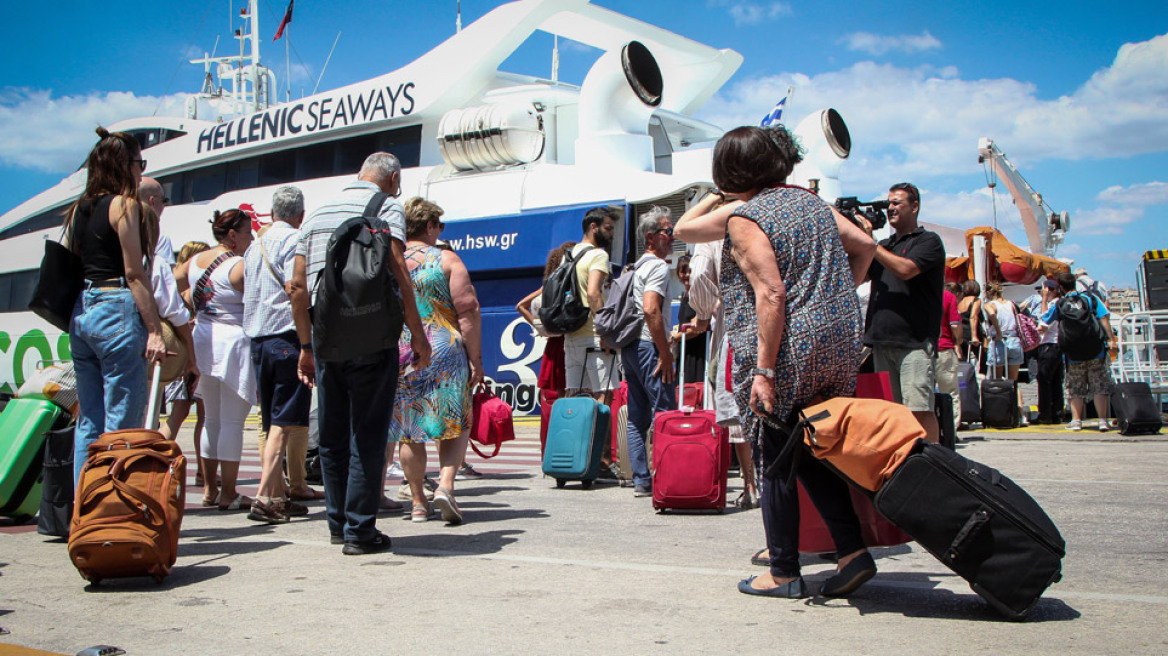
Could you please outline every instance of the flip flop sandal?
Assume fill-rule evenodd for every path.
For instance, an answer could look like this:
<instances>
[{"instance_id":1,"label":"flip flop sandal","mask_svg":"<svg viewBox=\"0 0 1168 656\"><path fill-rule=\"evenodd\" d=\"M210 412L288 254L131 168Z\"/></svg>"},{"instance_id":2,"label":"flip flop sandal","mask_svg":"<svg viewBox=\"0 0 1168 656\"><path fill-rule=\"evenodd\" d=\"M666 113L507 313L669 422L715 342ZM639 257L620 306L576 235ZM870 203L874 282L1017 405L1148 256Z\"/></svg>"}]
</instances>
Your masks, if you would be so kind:
<instances>
[{"instance_id":1,"label":"flip flop sandal","mask_svg":"<svg viewBox=\"0 0 1168 656\"><path fill-rule=\"evenodd\" d=\"M751 564L756 566L765 567L770 567L770 562L768 553L768 549L764 547L754 554L751 559Z\"/></svg>"},{"instance_id":2,"label":"flip flop sandal","mask_svg":"<svg viewBox=\"0 0 1168 656\"><path fill-rule=\"evenodd\" d=\"M202 507L215 507L219 505L220 494L216 493L215 497L211 498L204 496L202 500Z\"/></svg>"},{"instance_id":3,"label":"flip flop sandal","mask_svg":"<svg viewBox=\"0 0 1168 656\"><path fill-rule=\"evenodd\" d=\"M248 510L250 509L252 500L248 497L238 493L234 500L229 505L219 505L219 510L224 512L231 511Z\"/></svg>"}]
</instances>

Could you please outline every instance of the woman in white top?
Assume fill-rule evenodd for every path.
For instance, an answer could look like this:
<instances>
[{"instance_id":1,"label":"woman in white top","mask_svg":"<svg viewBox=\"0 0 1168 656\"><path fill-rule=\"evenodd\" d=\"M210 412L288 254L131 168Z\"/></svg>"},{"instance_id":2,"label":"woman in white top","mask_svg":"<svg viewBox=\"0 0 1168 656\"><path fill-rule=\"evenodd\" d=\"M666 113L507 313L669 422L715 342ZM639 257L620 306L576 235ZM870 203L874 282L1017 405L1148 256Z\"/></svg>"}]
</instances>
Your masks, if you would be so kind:
<instances>
[{"instance_id":1,"label":"woman in white top","mask_svg":"<svg viewBox=\"0 0 1168 656\"><path fill-rule=\"evenodd\" d=\"M254 370L250 362L250 343L242 328L244 277L243 256L253 239L251 221L247 214L236 208L214 215L212 230L218 245L190 259L187 275L192 303L196 312L196 326L193 334L195 351L201 375L199 390L206 408L206 422L200 444L205 485L203 506L217 505L220 510L247 510L252 500L237 492L236 484L242 451L244 422L252 407L255 397ZM221 489L216 489L216 471L221 471Z\"/></svg>"},{"instance_id":2,"label":"woman in white top","mask_svg":"<svg viewBox=\"0 0 1168 656\"><path fill-rule=\"evenodd\" d=\"M1003 299L1001 283L988 283L985 290L987 301L982 305L988 321L989 348L987 356L987 365L990 378L997 378L1005 364L1007 380L1016 381L1023 358L1023 352L1018 332L1017 307L1010 301ZM1018 386L1018 401L1023 425L1028 425L1028 413L1022 402L1021 389Z\"/></svg>"},{"instance_id":3,"label":"woman in white top","mask_svg":"<svg viewBox=\"0 0 1168 656\"><path fill-rule=\"evenodd\" d=\"M1037 366L1038 416L1036 424L1061 424L1064 405L1063 385L1064 381L1064 365L1061 351L1058 346L1059 320L1054 320L1049 324L1040 321L1039 330L1041 337L1036 356ZM1035 310L1038 317L1044 316L1048 309L1059 301L1062 295L1061 289L1056 280L1049 278L1043 281L1041 292L1041 301Z\"/></svg>"}]
</instances>

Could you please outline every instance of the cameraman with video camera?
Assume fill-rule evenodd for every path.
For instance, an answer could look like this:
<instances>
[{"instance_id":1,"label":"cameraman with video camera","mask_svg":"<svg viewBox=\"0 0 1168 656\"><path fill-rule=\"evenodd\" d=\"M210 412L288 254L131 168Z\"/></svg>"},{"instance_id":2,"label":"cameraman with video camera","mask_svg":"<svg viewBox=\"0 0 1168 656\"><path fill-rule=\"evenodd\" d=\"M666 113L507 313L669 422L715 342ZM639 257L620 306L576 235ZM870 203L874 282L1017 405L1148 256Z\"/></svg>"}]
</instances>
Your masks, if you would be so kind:
<instances>
[{"instance_id":1,"label":"cameraman with video camera","mask_svg":"<svg viewBox=\"0 0 1168 656\"><path fill-rule=\"evenodd\" d=\"M865 327L864 344L872 347L876 371L889 371L895 401L908 406L927 433L927 440L939 441L939 426L934 411L937 345L941 323L945 257L945 249L940 236L919 226L920 192L911 183L899 183L890 188L887 204L888 221L894 232L890 237L879 242L867 278L872 282ZM853 219L871 235L872 227L869 213L852 208Z\"/></svg>"}]
</instances>

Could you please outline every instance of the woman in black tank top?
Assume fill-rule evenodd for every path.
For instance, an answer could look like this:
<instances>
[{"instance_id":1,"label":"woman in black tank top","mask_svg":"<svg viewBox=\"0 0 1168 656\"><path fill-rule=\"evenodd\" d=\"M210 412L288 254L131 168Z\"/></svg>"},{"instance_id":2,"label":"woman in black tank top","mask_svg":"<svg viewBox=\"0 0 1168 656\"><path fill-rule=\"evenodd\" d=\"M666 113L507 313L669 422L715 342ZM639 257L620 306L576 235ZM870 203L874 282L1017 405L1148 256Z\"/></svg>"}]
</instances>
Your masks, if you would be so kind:
<instances>
[{"instance_id":1,"label":"woman in black tank top","mask_svg":"<svg viewBox=\"0 0 1168 656\"><path fill-rule=\"evenodd\" d=\"M81 256L86 284L74 310L69 331L72 355L76 371L80 413L75 434L74 478L78 477L87 457L88 446L106 431L144 427L148 392L147 363L160 362L166 357L159 315L148 280L147 270L158 234L158 217L136 199L138 185L146 165L136 139L125 133L111 133L98 127L99 140L87 159L88 178L85 191L72 208L66 227L74 251Z\"/></svg>"}]
</instances>

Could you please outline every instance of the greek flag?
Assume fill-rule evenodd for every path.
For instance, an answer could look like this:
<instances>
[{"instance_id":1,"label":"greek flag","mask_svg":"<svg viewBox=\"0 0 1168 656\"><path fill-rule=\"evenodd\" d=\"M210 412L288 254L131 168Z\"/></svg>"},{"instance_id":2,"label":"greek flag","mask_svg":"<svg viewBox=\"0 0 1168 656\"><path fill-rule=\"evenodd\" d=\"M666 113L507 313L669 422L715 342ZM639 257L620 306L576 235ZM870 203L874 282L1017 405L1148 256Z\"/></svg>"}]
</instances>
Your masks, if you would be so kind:
<instances>
[{"instance_id":1,"label":"greek flag","mask_svg":"<svg viewBox=\"0 0 1168 656\"><path fill-rule=\"evenodd\" d=\"M760 127L768 127L773 123L778 123L787 100L787 96L784 96L774 107L769 114L764 117L760 123Z\"/></svg>"}]
</instances>

